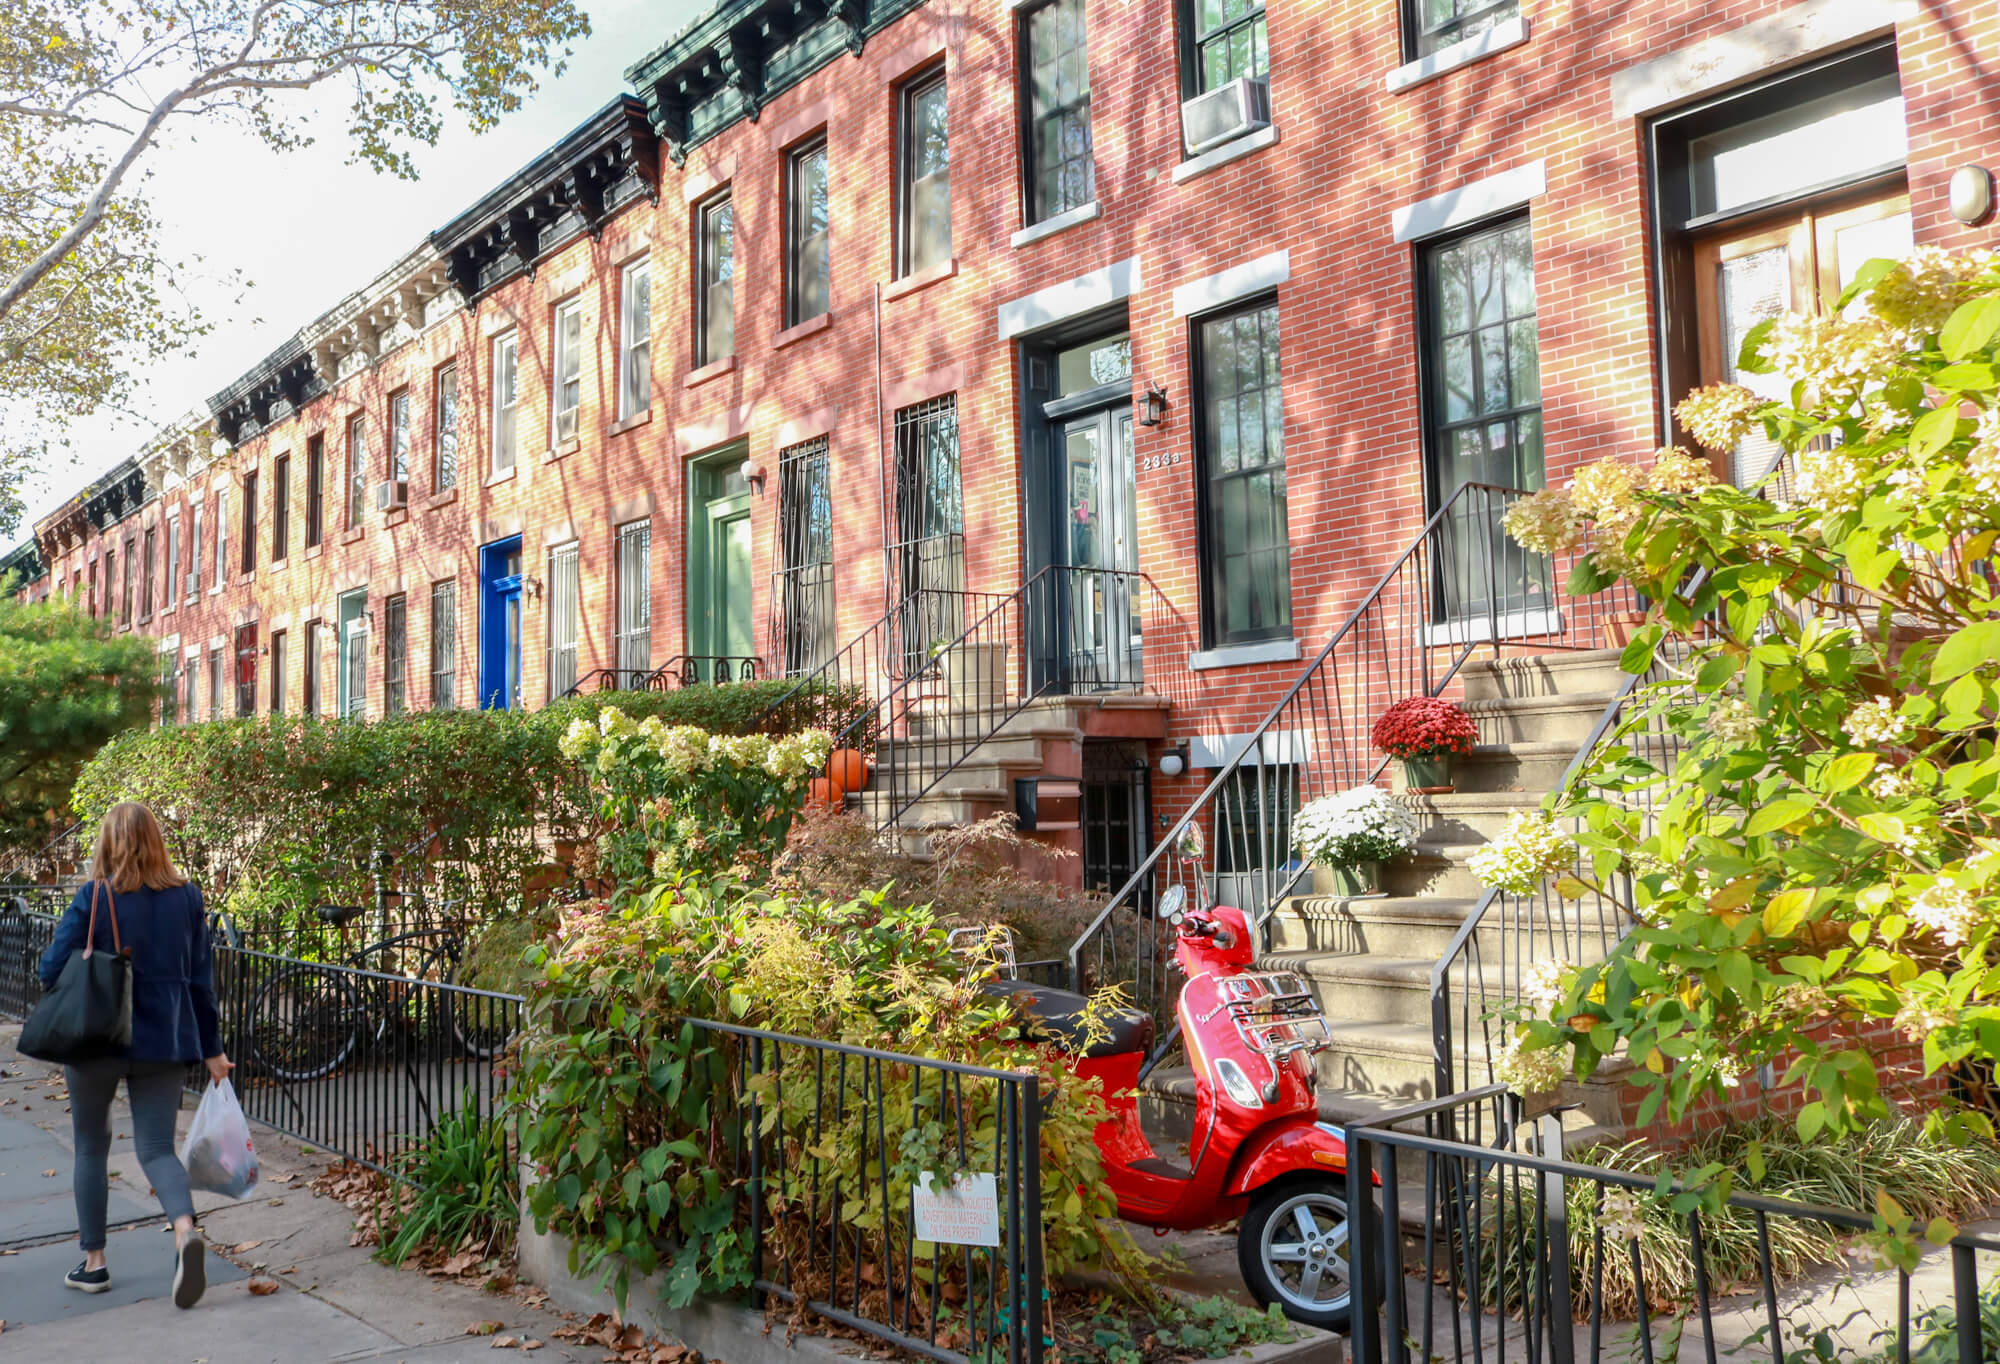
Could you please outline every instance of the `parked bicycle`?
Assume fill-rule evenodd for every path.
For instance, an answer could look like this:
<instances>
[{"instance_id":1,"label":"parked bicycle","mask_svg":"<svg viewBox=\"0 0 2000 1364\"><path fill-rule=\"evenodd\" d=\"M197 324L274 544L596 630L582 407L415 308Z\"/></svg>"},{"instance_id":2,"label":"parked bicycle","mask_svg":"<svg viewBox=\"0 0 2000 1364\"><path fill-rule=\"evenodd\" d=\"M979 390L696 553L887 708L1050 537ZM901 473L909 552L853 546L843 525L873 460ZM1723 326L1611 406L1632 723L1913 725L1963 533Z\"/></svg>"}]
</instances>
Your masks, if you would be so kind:
<instances>
[{"instance_id":1,"label":"parked bicycle","mask_svg":"<svg viewBox=\"0 0 2000 1364\"><path fill-rule=\"evenodd\" d=\"M332 965L298 962L277 971L257 989L248 1015L250 1052L255 1065L287 1082L311 1081L333 1073L363 1052L380 1053L437 1042L472 1060L489 1060L504 1050L513 1033L512 1013L487 995L451 987L459 986L465 944L455 927L435 927L401 933L368 944ZM322 905L312 911L318 920L342 932L369 909L359 905ZM443 903L447 925L458 902Z\"/></svg>"}]
</instances>

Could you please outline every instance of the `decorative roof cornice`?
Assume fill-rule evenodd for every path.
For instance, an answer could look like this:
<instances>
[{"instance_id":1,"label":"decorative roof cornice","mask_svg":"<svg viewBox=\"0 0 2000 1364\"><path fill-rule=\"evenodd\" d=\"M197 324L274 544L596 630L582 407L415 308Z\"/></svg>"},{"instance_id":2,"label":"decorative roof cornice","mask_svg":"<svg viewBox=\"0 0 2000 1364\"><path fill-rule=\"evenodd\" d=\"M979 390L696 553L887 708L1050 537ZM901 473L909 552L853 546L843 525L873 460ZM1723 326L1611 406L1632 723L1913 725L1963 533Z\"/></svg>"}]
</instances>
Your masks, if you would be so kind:
<instances>
[{"instance_id":1,"label":"decorative roof cornice","mask_svg":"<svg viewBox=\"0 0 2000 1364\"><path fill-rule=\"evenodd\" d=\"M756 120L764 107L844 52L859 56L868 38L920 6L925 0L724 0L657 50L626 69L626 77L641 94L653 130L677 165L689 151L742 119Z\"/></svg>"},{"instance_id":2,"label":"decorative roof cornice","mask_svg":"<svg viewBox=\"0 0 2000 1364\"><path fill-rule=\"evenodd\" d=\"M136 459L127 457L62 506L37 521L34 535L47 562L84 543L93 531L101 532L129 515L148 500L148 489L143 471Z\"/></svg>"},{"instance_id":3,"label":"decorative roof cornice","mask_svg":"<svg viewBox=\"0 0 2000 1364\"><path fill-rule=\"evenodd\" d=\"M428 324L463 304L454 293L442 258L427 239L383 273L301 330L299 339L309 353L316 372L329 387L416 337Z\"/></svg>"},{"instance_id":4,"label":"decorative roof cornice","mask_svg":"<svg viewBox=\"0 0 2000 1364\"><path fill-rule=\"evenodd\" d=\"M0 558L0 587L10 587L16 590L38 581L47 574L36 539L29 538Z\"/></svg>"},{"instance_id":5,"label":"decorative roof cornice","mask_svg":"<svg viewBox=\"0 0 2000 1364\"><path fill-rule=\"evenodd\" d=\"M206 406L189 411L160 430L142 449L137 458L150 489L161 493L171 491L202 471L212 459L215 431Z\"/></svg>"},{"instance_id":6,"label":"decorative roof cornice","mask_svg":"<svg viewBox=\"0 0 2000 1364\"><path fill-rule=\"evenodd\" d=\"M531 278L538 262L582 232L598 236L611 216L641 195L657 201L658 172L655 140L642 103L631 95L620 96L473 206L430 235L430 241L459 292L471 305L510 277L526 272Z\"/></svg>"},{"instance_id":7,"label":"decorative roof cornice","mask_svg":"<svg viewBox=\"0 0 2000 1364\"><path fill-rule=\"evenodd\" d=\"M218 435L233 447L298 409L328 388L299 337L289 338L249 372L208 400Z\"/></svg>"}]
</instances>

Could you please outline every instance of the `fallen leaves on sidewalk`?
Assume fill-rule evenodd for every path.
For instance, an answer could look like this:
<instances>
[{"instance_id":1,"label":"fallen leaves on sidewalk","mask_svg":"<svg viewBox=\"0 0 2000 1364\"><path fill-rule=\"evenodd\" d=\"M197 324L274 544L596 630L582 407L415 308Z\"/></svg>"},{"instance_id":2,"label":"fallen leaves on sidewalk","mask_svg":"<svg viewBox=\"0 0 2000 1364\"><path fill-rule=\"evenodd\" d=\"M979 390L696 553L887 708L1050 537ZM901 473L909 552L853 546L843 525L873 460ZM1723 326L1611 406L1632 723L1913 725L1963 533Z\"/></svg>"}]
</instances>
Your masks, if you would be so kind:
<instances>
[{"instance_id":1,"label":"fallen leaves on sidewalk","mask_svg":"<svg viewBox=\"0 0 2000 1364\"><path fill-rule=\"evenodd\" d=\"M552 1333L556 1338L577 1344L596 1345L611 1351L602 1358L619 1364L703 1364L703 1357L700 1352L684 1345L646 1337L642 1329L635 1324L617 1322L607 1313L598 1313L585 1322L558 1329ZM707 1364L722 1364L710 1360Z\"/></svg>"},{"instance_id":2,"label":"fallen leaves on sidewalk","mask_svg":"<svg viewBox=\"0 0 2000 1364\"><path fill-rule=\"evenodd\" d=\"M276 1280L266 1276L260 1275L250 1279L247 1284L248 1291L254 1296L266 1296L276 1293L280 1286Z\"/></svg>"},{"instance_id":3,"label":"fallen leaves on sidewalk","mask_svg":"<svg viewBox=\"0 0 2000 1364\"><path fill-rule=\"evenodd\" d=\"M235 1244L232 1248L232 1254L244 1254L264 1244L262 1239L254 1239Z\"/></svg>"},{"instance_id":4,"label":"fallen leaves on sidewalk","mask_svg":"<svg viewBox=\"0 0 2000 1364\"><path fill-rule=\"evenodd\" d=\"M465 1328L464 1334L471 1336L492 1336L501 1330L504 1323L497 1320L476 1321Z\"/></svg>"}]
</instances>

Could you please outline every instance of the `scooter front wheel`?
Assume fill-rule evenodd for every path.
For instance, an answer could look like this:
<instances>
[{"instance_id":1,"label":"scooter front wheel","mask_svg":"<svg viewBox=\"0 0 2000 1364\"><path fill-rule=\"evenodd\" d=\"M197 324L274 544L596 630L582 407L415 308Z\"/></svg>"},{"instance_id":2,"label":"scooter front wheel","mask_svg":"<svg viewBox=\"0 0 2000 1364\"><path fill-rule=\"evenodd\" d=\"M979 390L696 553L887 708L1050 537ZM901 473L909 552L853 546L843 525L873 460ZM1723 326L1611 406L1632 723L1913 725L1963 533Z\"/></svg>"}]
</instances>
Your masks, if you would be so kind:
<instances>
[{"instance_id":1,"label":"scooter front wheel","mask_svg":"<svg viewBox=\"0 0 2000 1364\"><path fill-rule=\"evenodd\" d=\"M1351 1230L1345 1181L1329 1176L1307 1175L1277 1182L1259 1195L1239 1224L1239 1262L1247 1286L1261 1304L1276 1304L1292 1320L1329 1330L1344 1330L1350 1317L1353 1274L1350 1247Z\"/></svg>"}]
</instances>

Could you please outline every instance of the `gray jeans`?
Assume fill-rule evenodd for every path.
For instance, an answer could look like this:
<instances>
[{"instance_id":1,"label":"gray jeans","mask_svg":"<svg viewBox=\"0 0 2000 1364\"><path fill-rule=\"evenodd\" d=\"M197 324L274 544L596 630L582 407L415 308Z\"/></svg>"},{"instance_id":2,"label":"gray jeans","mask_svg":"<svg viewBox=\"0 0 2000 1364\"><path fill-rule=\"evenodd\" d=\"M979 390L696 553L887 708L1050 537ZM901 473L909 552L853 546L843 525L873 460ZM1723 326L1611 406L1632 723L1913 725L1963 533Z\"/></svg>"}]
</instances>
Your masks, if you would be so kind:
<instances>
[{"instance_id":1,"label":"gray jeans","mask_svg":"<svg viewBox=\"0 0 2000 1364\"><path fill-rule=\"evenodd\" d=\"M176 1153L176 1119L188 1067L182 1063L137 1062L115 1059L65 1066L72 1116L75 1153L74 1192L81 1248L87 1252L105 1248L108 1192L107 1160L112 1140L110 1110L120 1078L125 1080L131 1109L134 1143L143 1171L169 1218L194 1216L187 1175Z\"/></svg>"}]
</instances>

